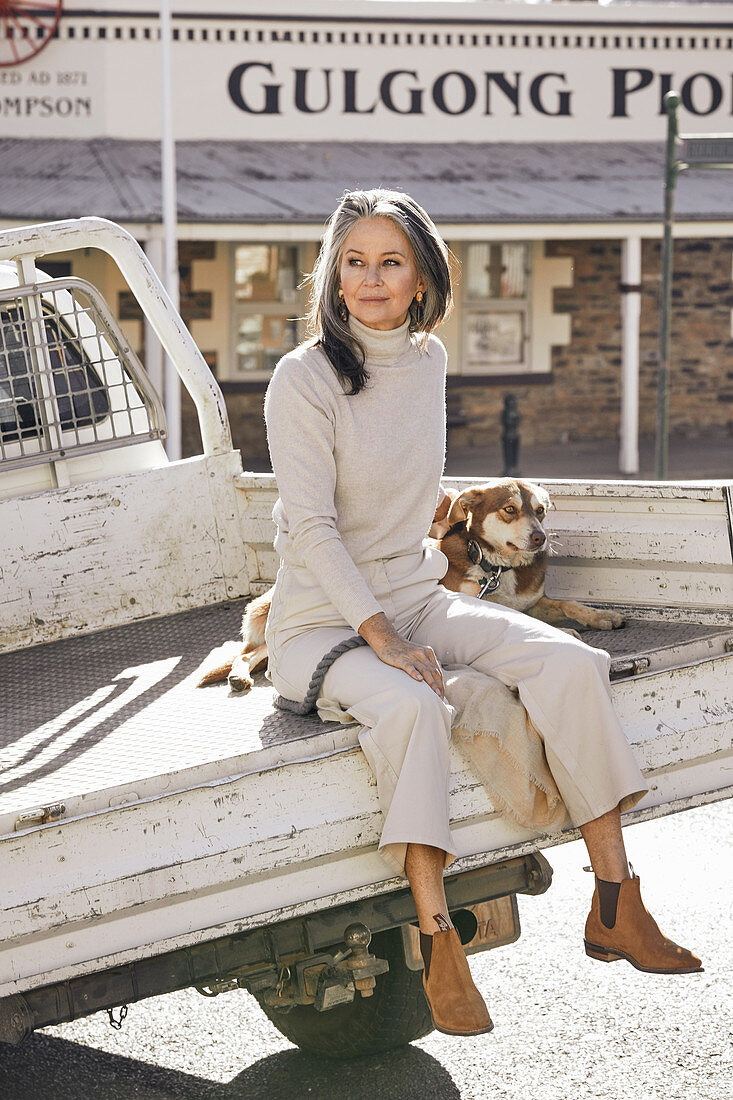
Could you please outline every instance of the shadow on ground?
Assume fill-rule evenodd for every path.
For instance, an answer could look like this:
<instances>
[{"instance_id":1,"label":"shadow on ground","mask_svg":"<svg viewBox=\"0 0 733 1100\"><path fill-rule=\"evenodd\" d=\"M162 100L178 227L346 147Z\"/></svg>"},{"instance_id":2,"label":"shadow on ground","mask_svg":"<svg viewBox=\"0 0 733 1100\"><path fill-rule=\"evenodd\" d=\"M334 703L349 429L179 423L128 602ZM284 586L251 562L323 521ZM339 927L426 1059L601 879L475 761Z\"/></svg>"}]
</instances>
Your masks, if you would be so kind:
<instances>
[{"instance_id":1,"label":"shadow on ground","mask_svg":"<svg viewBox=\"0 0 733 1100\"><path fill-rule=\"evenodd\" d=\"M0 1095L6 1100L36 1100L44 1094L58 1100L128 1100L133 1096L154 1100L278 1100L282 1098L328 1100L346 1096L351 1100L429 1100L460 1100L460 1091L442 1065L418 1047L408 1046L398 1051L339 1064L295 1050L282 1051L256 1062L225 1084L201 1076L168 1069L137 1059L104 1052L40 1033L18 1048L0 1047Z\"/></svg>"}]
</instances>

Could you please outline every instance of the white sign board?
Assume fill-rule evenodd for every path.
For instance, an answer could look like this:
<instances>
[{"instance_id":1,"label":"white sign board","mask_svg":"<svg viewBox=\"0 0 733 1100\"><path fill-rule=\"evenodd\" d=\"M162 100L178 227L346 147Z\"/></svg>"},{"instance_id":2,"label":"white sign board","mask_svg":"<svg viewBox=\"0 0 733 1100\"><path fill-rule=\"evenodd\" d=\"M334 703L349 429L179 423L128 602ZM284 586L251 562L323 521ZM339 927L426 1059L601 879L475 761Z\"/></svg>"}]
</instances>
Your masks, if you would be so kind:
<instances>
[{"instance_id":1,"label":"white sign board","mask_svg":"<svg viewBox=\"0 0 733 1100\"><path fill-rule=\"evenodd\" d=\"M318 141L485 141L661 140L665 133L662 98L671 87L682 93L681 129L692 134L730 129L733 112L733 4L600 7L596 4L402 3L248 3L218 0L206 14L186 13L192 3L175 4L173 52L176 136L180 139ZM66 3L56 38L31 61L0 68L0 126L4 136L158 138L160 133L160 54L157 19L128 0L95 12Z\"/></svg>"}]
</instances>

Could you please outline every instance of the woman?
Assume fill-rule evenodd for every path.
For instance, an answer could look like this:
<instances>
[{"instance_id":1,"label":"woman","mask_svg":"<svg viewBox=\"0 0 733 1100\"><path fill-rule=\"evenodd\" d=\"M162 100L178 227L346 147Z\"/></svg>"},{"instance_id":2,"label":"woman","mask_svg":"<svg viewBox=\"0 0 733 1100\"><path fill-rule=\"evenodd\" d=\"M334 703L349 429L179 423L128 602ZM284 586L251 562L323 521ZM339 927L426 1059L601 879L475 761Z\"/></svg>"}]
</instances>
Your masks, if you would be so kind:
<instances>
[{"instance_id":1,"label":"woman","mask_svg":"<svg viewBox=\"0 0 733 1100\"><path fill-rule=\"evenodd\" d=\"M647 789L610 703L607 655L537 620L439 585L448 561L440 551L422 546L430 524L444 517L450 502L439 485L445 457L445 348L432 333L452 305L448 253L427 213L405 193L374 190L347 193L330 220L312 276L310 325L316 339L285 355L275 370L265 401L268 441L280 496L272 514L278 528L275 545L281 559L267 627L271 680L282 697L303 701L314 669L324 655L357 631L367 644L342 653L325 674L319 707L340 706L364 726L359 742L377 779L384 824L379 851L409 881L417 909L425 968L425 988L436 1028L454 1035L491 1031L492 1023L448 916L442 873L456 853L449 826L448 786L451 709L445 698L441 662L469 665L515 689L544 742L548 763L570 815L585 840L597 881L585 935L587 952L598 959L628 958L637 968L663 973L699 971L700 959L664 938L641 902L638 877L629 875L619 813L639 801Z\"/></svg>"}]
</instances>

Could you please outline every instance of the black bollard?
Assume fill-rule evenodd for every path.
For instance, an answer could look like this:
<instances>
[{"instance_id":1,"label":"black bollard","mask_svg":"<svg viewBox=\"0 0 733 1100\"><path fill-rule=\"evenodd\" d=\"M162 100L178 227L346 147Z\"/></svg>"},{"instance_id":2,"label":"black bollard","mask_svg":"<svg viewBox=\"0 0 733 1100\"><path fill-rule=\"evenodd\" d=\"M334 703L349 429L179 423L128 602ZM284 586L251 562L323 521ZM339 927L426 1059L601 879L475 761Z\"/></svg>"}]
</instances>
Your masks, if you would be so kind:
<instances>
[{"instance_id":1,"label":"black bollard","mask_svg":"<svg viewBox=\"0 0 733 1100\"><path fill-rule=\"evenodd\" d=\"M520 441L519 426L521 419L521 415L518 410L516 397L512 394L507 394L504 399L504 405L501 416L502 429L503 469L504 476L518 476L520 472L519 467L519 449Z\"/></svg>"}]
</instances>

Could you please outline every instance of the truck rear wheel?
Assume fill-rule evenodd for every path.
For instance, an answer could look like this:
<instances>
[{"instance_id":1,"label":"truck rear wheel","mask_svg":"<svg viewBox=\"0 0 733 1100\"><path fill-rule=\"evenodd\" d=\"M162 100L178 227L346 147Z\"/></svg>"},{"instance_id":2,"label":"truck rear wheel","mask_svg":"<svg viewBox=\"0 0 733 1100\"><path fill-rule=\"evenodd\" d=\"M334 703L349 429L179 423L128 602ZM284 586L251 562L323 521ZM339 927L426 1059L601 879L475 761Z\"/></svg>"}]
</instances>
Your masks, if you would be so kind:
<instances>
[{"instance_id":1,"label":"truck rear wheel","mask_svg":"<svg viewBox=\"0 0 733 1100\"><path fill-rule=\"evenodd\" d=\"M434 1029L422 986L422 971L412 971L406 966L400 928L395 928L376 934L371 941L370 952L389 961L389 971L379 976L372 996L366 999L357 993L353 1002L320 1013L311 1006L296 1006L286 1013L264 1003L261 995L256 996L260 1006L273 1024L286 1038L304 1050L333 1059L345 1060L382 1052L399 1047L424 1036Z\"/></svg>"}]
</instances>

